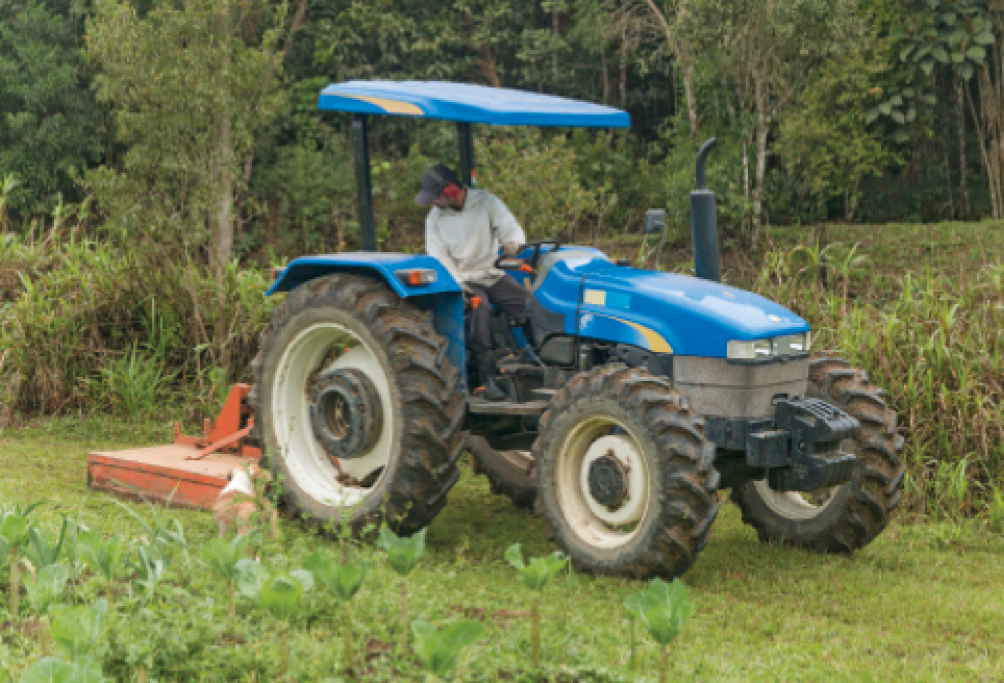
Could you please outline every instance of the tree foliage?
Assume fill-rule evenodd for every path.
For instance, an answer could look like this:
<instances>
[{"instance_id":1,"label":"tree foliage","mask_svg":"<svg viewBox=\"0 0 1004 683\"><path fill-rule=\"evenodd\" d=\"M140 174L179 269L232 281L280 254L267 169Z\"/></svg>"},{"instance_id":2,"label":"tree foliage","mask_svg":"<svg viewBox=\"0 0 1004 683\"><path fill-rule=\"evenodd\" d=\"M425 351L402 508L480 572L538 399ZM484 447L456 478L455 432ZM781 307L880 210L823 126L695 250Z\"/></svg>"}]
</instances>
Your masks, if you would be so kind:
<instances>
[{"instance_id":1,"label":"tree foliage","mask_svg":"<svg viewBox=\"0 0 1004 683\"><path fill-rule=\"evenodd\" d=\"M260 29L274 22L271 10L235 3L206 0L185 0L179 5L163 1L142 17L134 6L109 0L98 0L88 27L87 54L101 69L97 79L99 98L114 109L117 139L128 147L119 170L105 167L91 174L88 180L112 218L148 231L156 238L171 237L189 245L205 244L211 232L215 256L222 262L230 257L234 209L248 180L256 136L279 114L283 102L278 27Z\"/></svg>"},{"instance_id":2,"label":"tree foliage","mask_svg":"<svg viewBox=\"0 0 1004 683\"><path fill-rule=\"evenodd\" d=\"M0 175L12 174L21 181L3 198L8 210L26 219L51 211L61 195L69 199L78 193L73 177L102 159L102 141L100 135L102 115L91 94L73 21L35 0L0 3Z\"/></svg>"}]
</instances>

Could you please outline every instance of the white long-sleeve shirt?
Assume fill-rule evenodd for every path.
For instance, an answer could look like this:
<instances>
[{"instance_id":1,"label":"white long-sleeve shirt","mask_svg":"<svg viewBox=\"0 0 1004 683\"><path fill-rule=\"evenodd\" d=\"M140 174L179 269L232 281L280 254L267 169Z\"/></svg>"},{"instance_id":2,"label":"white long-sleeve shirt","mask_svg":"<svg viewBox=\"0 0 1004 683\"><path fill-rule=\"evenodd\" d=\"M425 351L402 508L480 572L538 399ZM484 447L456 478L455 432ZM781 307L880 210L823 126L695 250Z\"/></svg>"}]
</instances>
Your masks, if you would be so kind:
<instances>
[{"instance_id":1,"label":"white long-sleeve shirt","mask_svg":"<svg viewBox=\"0 0 1004 683\"><path fill-rule=\"evenodd\" d=\"M525 243L525 235L521 226L502 201L487 191L468 188L463 210L432 208L426 219L426 250L428 254L438 259L461 285L467 283L488 287L496 283L505 272L494 267L501 244L512 242Z\"/></svg>"}]
</instances>

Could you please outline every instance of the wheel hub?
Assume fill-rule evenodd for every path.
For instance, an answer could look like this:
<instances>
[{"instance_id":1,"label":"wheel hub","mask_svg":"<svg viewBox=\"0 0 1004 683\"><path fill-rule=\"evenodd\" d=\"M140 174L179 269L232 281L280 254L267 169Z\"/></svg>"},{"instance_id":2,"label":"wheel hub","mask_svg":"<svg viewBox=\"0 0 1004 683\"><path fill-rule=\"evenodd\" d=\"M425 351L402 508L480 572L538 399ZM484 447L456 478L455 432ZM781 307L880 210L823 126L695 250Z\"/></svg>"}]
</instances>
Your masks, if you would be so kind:
<instances>
[{"instance_id":1,"label":"wheel hub","mask_svg":"<svg viewBox=\"0 0 1004 683\"><path fill-rule=\"evenodd\" d=\"M352 368L339 368L325 373L318 378L312 392L312 404L310 408L310 420L314 435L328 454L339 459L350 459L362 457L371 451L381 434L383 419L381 401L377 389L363 372Z\"/></svg>"},{"instance_id":2,"label":"wheel hub","mask_svg":"<svg viewBox=\"0 0 1004 683\"><path fill-rule=\"evenodd\" d=\"M628 494L627 479L627 473L621 462L615 456L611 449L604 455L592 461L589 468L587 477L590 495L597 503L612 510L618 509L623 503Z\"/></svg>"}]
</instances>

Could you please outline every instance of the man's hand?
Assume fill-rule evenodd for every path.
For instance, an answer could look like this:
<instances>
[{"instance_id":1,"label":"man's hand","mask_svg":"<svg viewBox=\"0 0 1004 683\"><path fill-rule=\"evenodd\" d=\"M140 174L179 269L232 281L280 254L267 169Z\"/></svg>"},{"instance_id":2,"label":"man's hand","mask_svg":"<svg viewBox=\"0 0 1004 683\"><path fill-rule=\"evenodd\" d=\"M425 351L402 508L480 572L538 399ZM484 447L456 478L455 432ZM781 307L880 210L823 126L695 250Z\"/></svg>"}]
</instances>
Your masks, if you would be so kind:
<instances>
[{"instance_id":1,"label":"man's hand","mask_svg":"<svg viewBox=\"0 0 1004 683\"><path fill-rule=\"evenodd\" d=\"M516 257L519 253L522 247L521 243L515 242L508 242L502 245L503 250L503 254L507 257Z\"/></svg>"}]
</instances>

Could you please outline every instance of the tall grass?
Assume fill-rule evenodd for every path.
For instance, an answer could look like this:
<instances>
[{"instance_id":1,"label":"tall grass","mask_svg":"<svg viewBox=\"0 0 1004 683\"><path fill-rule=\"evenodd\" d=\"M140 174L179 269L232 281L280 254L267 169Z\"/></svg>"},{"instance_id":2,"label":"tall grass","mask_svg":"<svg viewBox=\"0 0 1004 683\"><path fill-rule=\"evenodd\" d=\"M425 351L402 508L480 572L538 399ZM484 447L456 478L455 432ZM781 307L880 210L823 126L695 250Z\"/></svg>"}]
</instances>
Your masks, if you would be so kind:
<instances>
[{"instance_id":1,"label":"tall grass","mask_svg":"<svg viewBox=\"0 0 1004 683\"><path fill-rule=\"evenodd\" d=\"M931 516L988 514L999 488L1004 487L1004 265L986 266L969 277L952 280L930 269L921 274L902 270L897 291L871 291L866 272L849 287L855 271L879 267L864 261L853 262L855 249L845 250L844 258L836 257L829 290L823 286L818 266L827 259L813 248L798 247L770 253L756 280L755 290L806 317L814 331L814 348L836 350L870 373L872 380L884 388L900 416L900 429L908 436L905 456L908 462L907 503L913 511Z\"/></svg>"},{"instance_id":2,"label":"tall grass","mask_svg":"<svg viewBox=\"0 0 1004 683\"><path fill-rule=\"evenodd\" d=\"M224 397L221 393L228 381L246 378L259 330L268 318L270 302L263 296L268 284L263 269L241 269L234 263L218 274L184 256L178 257L149 248L135 248L51 231L41 238L4 235L0 244L0 425L18 416L62 413L96 407L130 417L150 411L167 392L190 392L192 412L209 409Z\"/></svg>"}]
</instances>

